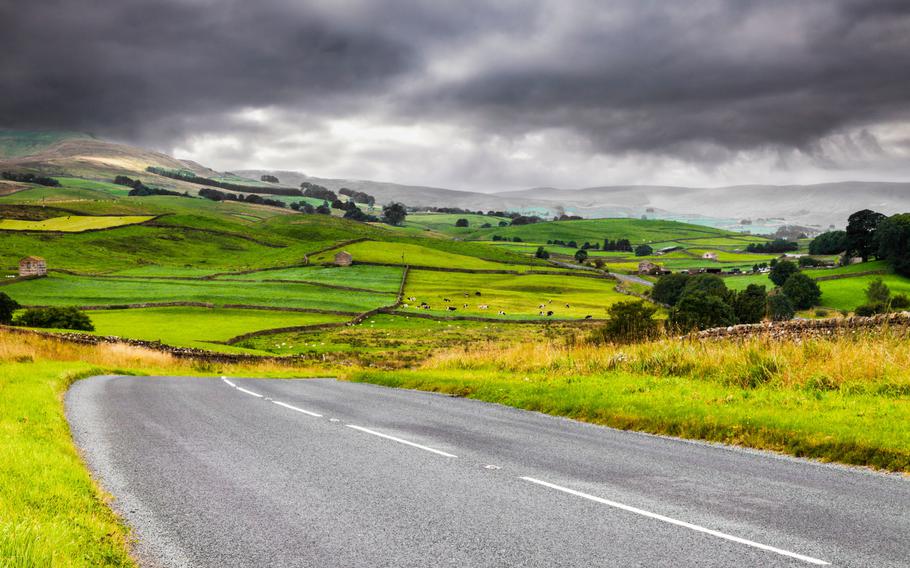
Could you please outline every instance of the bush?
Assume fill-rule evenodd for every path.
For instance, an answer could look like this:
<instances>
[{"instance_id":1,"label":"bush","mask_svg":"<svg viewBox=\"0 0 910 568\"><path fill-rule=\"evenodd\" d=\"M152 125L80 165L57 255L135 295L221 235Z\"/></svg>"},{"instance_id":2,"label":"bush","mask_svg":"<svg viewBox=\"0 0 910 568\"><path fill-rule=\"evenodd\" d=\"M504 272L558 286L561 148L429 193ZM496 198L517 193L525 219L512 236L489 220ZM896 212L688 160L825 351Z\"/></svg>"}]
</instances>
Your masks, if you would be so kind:
<instances>
[{"instance_id":1,"label":"bush","mask_svg":"<svg viewBox=\"0 0 910 568\"><path fill-rule=\"evenodd\" d=\"M820 318L824 318L828 317L830 313L828 310L824 309L816 309L814 313L816 317Z\"/></svg>"},{"instance_id":2,"label":"bush","mask_svg":"<svg viewBox=\"0 0 910 568\"><path fill-rule=\"evenodd\" d=\"M94 327L89 316L74 307L50 307L46 308L30 308L20 315L15 321L15 325L30 327L66 329L89 331L94 331Z\"/></svg>"},{"instance_id":3,"label":"bush","mask_svg":"<svg viewBox=\"0 0 910 568\"><path fill-rule=\"evenodd\" d=\"M898 294L893 296L891 300L891 306L893 309L904 310L910 307L910 298L905 294Z\"/></svg>"},{"instance_id":4,"label":"bush","mask_svg":"<svg viewBox=\"0 0 910 568\"><path fill-rule=\"evenodd\" d=\"M807 309L815 305L820 301L821 295L821 291L817 283L810 277L801 273L796 273L789 277L783 285L782 290L796 309Z\"/></svg>"},{"instance_id":5,"label":"bush","mask_svg":"<svg viewBox=\"0 0 910 568\"><path fill-rule=\"evenodd\" d=\"M790 261L783 260L774 263L769 274L769 277L776 286L783 286L788 278L799 271L797 265Z\"/></svg>"},{"instance_id":6,"label":"bush","mask_svg":"<svg viewBox=\"0 0 910 568\"><path fill-rule=\"evenodd\" d=\"M652 288L652 299L660 303L672 306L676 304L681 296L686 285L690 278L689 274L678 273L661 276Z\"/></svg>"},{"instance_id":7,"label":"bush","mask_svg":"<svg viewBox=\"0 0 910 568\"><path fill-rule=\"evenodd\" d=\"M459 218L455 223L455 227L461 227L461 228L470 226L469 225L469 221L465 218Z\"/></svg>"},{"instance_id":8,"label":"bush","mask_svg":"<svg viewBox=\"0 0 910 568\"><path fill-rule=\"evenodd\" d=\"M646 244L642 244L637 246L634 251L635 256L648 256L653 254L653 248Z\"/></svg>"},{"instance_id":9,"label":"bush","mask_svg":"<svg viewBox=\"0 0 910 568\"><path fill-rule=\"evenodd\" d=\"M733 308L722 297L699 290L684 293L670 313L670 323L682 331L701 330L732 325L737 321Z\"/></svg>"},{"instance_id":10,"label":"bush","mask_svg":"<svg viewBox=\"0 0 910 568\"><path fill-rule=\"evenodd\" d=\"M627 300L612 304L608 310L608 321L599 331L603 339L615 342L632 342L648 340L657 336L659 332L659 323L654 317L658 308L646 304L642 301L636 300Z\"/></svg>"},{"instance_id":11,"label":"bush","mask_svg":"<svg viewBox=\"0 0 910 568\"><path fill-rule=\"evenodd\" d=\"M889 288L880 277L879 277L869 283L868 287L865 290L865 294L870 304L887 304L890 298L891 293Z\"/></svg>"},{"instance_id":12,"label":"bush","mask_svg":"<svg viewBox=\"0 0 910 568\"><path fill-rule=\"evenodd\" d=\"M888 311L887 305L883 303L871 303L862 305L856 308L854 313L858 316L867 317L884 313Z\"/></svg>"},{"instance_id":13,"label":"bush","mask_svg":"<svg viewBox=\"0 0 910 568\"><path fill-rule=\"evenodd\" d=\"M768 301L767 312L770 318L774 321L786 321L792 319L796 313L792 303L788 297L780 292L769 296Z\"/></svg>"},{"instance_id":14,"label":"bush","mask_svg":"<svg viewBox=\"0 0 910 568\"><path fill-rule=\"evenodd\" d=\"M549 254L544 248L545 247L542 246L538 247L535 253L535 257L539 259L548 259L550 255Z\"/></svg>"},{"instance_id":15,"label":"bush","mask_svg":"<svg viewBox=\"0 0 910 568\"><path fill-rule=\"evenodd\" d=\"M13 313L21 307L19 304L5 293L0 292L0 324L7 325L11 323L13 319Z\"/></svg>"}]
</instances>

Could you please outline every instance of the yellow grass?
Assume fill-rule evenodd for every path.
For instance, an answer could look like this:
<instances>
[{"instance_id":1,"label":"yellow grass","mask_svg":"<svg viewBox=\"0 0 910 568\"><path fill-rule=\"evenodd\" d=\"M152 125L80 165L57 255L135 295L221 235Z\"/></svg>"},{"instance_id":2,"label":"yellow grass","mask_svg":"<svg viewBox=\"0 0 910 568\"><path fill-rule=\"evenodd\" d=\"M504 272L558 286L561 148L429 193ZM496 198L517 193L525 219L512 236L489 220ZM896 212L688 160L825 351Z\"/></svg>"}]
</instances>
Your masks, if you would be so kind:
<instances>
[{"instance_id":1,"label":"yellow grass","mask_svg":"<svg viewBox=\"0 0 910 568\"><path fill-rule=\"evenodd\" d=\"M9 219L0 220L0 230L21 231L45 231L78 232L116 227L145 222L155 217L149 216L76 216L57 217L36 221Z\"/></svg>"}]
</instances>

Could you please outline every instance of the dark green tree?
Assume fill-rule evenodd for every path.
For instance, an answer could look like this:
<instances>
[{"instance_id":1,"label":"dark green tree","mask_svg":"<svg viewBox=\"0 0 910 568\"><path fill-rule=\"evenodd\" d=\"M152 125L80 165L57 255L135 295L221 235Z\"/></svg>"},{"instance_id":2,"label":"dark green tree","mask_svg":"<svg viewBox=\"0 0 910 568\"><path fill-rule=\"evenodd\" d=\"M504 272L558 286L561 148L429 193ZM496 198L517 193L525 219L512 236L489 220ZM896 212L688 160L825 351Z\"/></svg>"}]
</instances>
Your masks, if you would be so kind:
<instances>
[{"instance_id":1,"label":"dark green tree","mask_svg":"<svg viewBox=\"0 0 910 568\"><path fill-rule=\"evenodd\" d=\"M781 293L775 293L768 296L768 315L775 321L784 321L792 319L795 313L793 305L788 297Z\"/></svg>"},{"instance_id":2,"label":"dark green tree","mask_svg":"<svg viewBox=\"0 0 910 568\"><path fill-rule=\"evenodd\" d=\"M651 290L651 297L654 301L671 306L675 305L681 296L686 285L690 278L689 274L679 273L665 275L660 277Z\"/></svg>"},{"instance_id":3,"label":"dark green tree","mask_svg":"<svg viewBox=\"0 0 910 568\"><path fill-rule=\"evenodd\" d=\"M768 297L765 286L754 284L749 284L745 290L739 292L734 296L733 305L734 312L738 323L758 323L764 318L766 311Z\"/></svg>"},{"instance_id":4,"label":"dark green tree","mask_svg":"<svg viewBox=\"0 0 910 568\"><path fill-rule=\"evenodd\" d=\"M659 323L654 317L657 311L656 307L647 304L639 300L624 300L611 305L608 311L608 321L600 331L604 339L617 342L630 342L647 340L656 337L659 332Z\"/></svg>"},{"instance_id":5,"label":"dark green tree","mask_svg":"<svg viewBox=\"0 0 910 568\"><path fill-rule=\"evenodd\" d=\"M732 306L719 296L697 290L690 292L684 293L676 305L670 312L670 323L679 330L684 331L698 330L733 325L737 320Z\"/></svg>"},{"instance_id":6,"label":"dark green tree","mask_svg":"<svg viewBox=\"0 0 910 568\"><path fill-rule=\"evenodd\" d=\"M5 293L0 292L0 324L9 325L13 319L13 313L21 307L19 304Z\"/></svg>"},{"instance_id":7,"label":"dark green tree","mask_svg":"<svg viewBox=\"0 0 910 568\"><path fill-rule=\"evenodd\" d=\"M809 246L809 253L813 255L831 255L843 253L847 248L847 235L845 231L836 230L826 232L819 235L813 239Z\"/></svg>"},{"instance_id":8,"label":"dark green tree","mask_svg":"<svg viewBox=\"0 0 910 568\"><path fill-rule=\"evenodd\" d=\"M401 203L393 202L383 207L383 221L388 224L395 226L401 225L404 221L407 215L406 208Z\"/></svg>"},{"instance_id":9,"label":"dark green tree","mask_svg":"<svg viewBox=\"0 0 910 568\"><path fill-rule=\"evenodd\" d=\"M588 254L586 250L582 249L578 249L574 255L575 260L579 263L583 263L588 259Z\"/></svg>"},{"instance_id":10,"label":"dark green tree","mask_svg":"<svg viewBox=\"0 0 910 568\"><path fill-rule=\"evenodd\" d=\"M849 256L860 256L864 262L869 260L870 255L878 253L879 246L876 234L878 226L886 217L880 213L866 209L854 213L849 216L846 231L846 249Z\"/></svg>"},{"instance_id":11,"label":"dark green tree","mask_svg":"<svg viewBox=\"0 0 910 568\"><path fill-rule=\"evenodd\" d=\"M880 223L876 231L878 243L878 256L887 260L896 272L904 276L910 276L910 212L891 216Z\"/></svg>"},{"instance_id":12,"label":"dark green tree","mask_svg":"<svg viewBox=\"0 0 910 568\"><path fill-rule=\"evenodd\" d=\"M15 325L28 327L47 328L93 331L94 327L89 317L74 307L48 307L44 308L30 308L15 319Z\"/></svg>"},{"instance_id":13,"label":"dark green tree","mask_svg":"<svg viewBox=\"0 0 910 568\"><path fill-rule=\"evenodd\" d=\"M468 227L469 223L468 219L464 218L459 218L455 223L456 228L457 227Z\"/></svg>"},{"instance_id":14,"label":"dark green tree","mask_svg":"<svg viewBox=\"0 0 910 568\"><path fill-rule=\"evenodd\" d=\"M543 246L539 246L541 247L538 247L535 253L535 257L539 259L547 259L550 257L549 253L545 250Z\"/></svg>"},{"instance_id":15,"label":"dark green tree","mask_svg":"<svg viewBox=\"0 0 910 568\"><path fill-rule=\"evenodd\" d=\"M689 278L683 290L682 296L692 293L699 292L718 297L725 300L729 298L729 291L723 278L713 274L698 274Z\"/></svg>"},{"instance_id":16,"label":"dark green tree","mask_svg":"<svg viewBox=\"0 0 910 568\"><path fill-rule=\"evenodd\" d=\"M786 281L795 273L799 272L798 266L793 262L786 260L782 260L773 264L769 276L772 282L777 286L783 286Z\"/></svg>"},{"instance_id":17,"label":"dark green tree","mask_svg":"<svg viewBox=\"0 0 910 568\"><path fill-rule=\"evenodd\" d=\"M890 301L891 292L888 286L884 283L883 279L879 277L872 281L865 290L865 294L870 303L874 303L886 304Z\"/></svg>"},{"instance_id":18,"label":"dark green tree","mask_svg":"<svg viewBox=\"0 0 910 568\"><path fill-rule=\"evenodd\" d=\"M653 248L647 244L643 244L637 246L634 251L635 256L648 256L653 254Z\"/></svg>"},{"instance_id":19,"label":"dark green tree","mask_svg":"<svg viewBox=\"0 0 910 568\"><path fill-rule=\"evenodd\" d=\"M817 304L821 297L821 291L817 283L810 277L802 273L796 273L787 278L782 287L783 294L791 301L793 306L797 309L807 309Z\"/></svg>"}]
</instances>

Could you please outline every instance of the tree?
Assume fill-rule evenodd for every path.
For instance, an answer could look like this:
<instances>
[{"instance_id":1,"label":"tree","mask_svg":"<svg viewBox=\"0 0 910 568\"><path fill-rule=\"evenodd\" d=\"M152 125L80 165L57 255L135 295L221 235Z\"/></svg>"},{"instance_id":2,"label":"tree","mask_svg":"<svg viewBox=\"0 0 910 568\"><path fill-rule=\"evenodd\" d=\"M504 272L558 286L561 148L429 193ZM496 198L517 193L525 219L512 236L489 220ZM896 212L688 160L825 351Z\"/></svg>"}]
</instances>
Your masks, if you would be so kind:
<instances>
[{"instance_id":1,"label":"tree","mask_svg":"<svg viewBox=\"0 0 910 568\"><path fill-rule=\"evenodd\" d=\"M690 276L683 273L667 274L660 277L651 290L651 297L654 301L671 306L675 305L681 296Z\"/></svg>"},{"instance_id":2,"label":"tree","mask_svg":"<svg viewBox=\"0 0 910 568\"><path fill-rule=\"evenodd\" d=\"M692 292L684 293L670 313L670 323L682 331L690 331L694 329L705 329L732 325L737 321L733 308L721 297L698 290Z\"/></svg>"},{"instance_id":3,"label":"tree","mask_svg":"<svg viewBox=\"0 0 910 568\"><path fill-rule=\"evenodd\" d=\"M535 253L535 257L539 259L548 259L550 255L549 254L544 248L543 246L539 246L536 251Z\"/></svg>"},{"instance_id":4,"label":"tree","mask_svg":"<svg viewBox=\"0 0 910 568\"><path fill-rule=\"evenodd\" d=\"M468 227L469 225L468 219L464 218L459 218L455 223L455 227Z\"/></svg>"},{"instance_id":5,"label":"tree","mask_svg":"<svg viewBox=\"0 0 910 568\"><path fill-rule=\"evenodd\" d=\"M783 286L786 281L795 273L799 272L798 266L790 261L782 260L777 262L773 265L769 274L769 277L776 286Z\"/></svg>"},{"instance_id":6,"label":"tree","mask_svg":"<svg viewBox=\"0 0 910 568\"><path fill-rule=\"evenodd\" d=\"M879 248L876 233L878 226L886 217L880 213L866 209L854 213L849 216L846 231L846 249L848 256L860 256L864 262L868 261L870 255L877 254Z\"/></svg>"},{"instance_id":7,"label":"tree","mask_svg":"<svg viewBox=\"0 0 910 568\"><path fill-rule=\"evenodd\" d=\"M878 256L887 260L896 272L904 276L910 276L910 213L896 214L884 220L878 225L877 233L878 247Z\"/></svg>"},{"instance_id":8,"label":"tree","mask_svg":"<svg viewBox=\"0 0 910 568\"><path fill-rule=\"evenodd\" d=\"M682 296L692 293L699 292L718 297L725 300L729 297L729 292L724 281L721 277L711 274L699 274L689 278L683 289Z\"/></svg>"},{"instance_id":9,"label":"tree","mask_svg":"<svg viewBox=\"0 0 910 568\"><path fill-rule=\"evenodd\" d=\"M580 249L575 252L574 256L575 260L579 263L583 263L587 260L588 256L587 250Z\"/></svg>"},{"instance_id":10,"label":"tree","mask_svg":"<svg viewBox=\"0 0 910 568\"><path fill-rule=\"evenodd\" d=\"M823 233L814 238L809 246L809 253L813 255L828 255L839 254L843 252L847 249L847 235L845 231L836 230Z\"/></svg>"},{"instance_id":11,"label":"tree","mask_svg":"<svg viewBox=\"0 0 910 568\"><path fill-rule=\"evenodd\" d=\"M74 307L49 307L45 308L29 308L16 319L15 325L30 327L66 329L93 331L94 327L88 316Z\"/></svg>"},{"instance_id":12,"label":"tree","mask_svg":"<svg viewBox=\"0 0 910 568\"><path fill-rule=\"evenodd\" d=\"M5 293L0 292L0 324L9 325L12 321L13 317L13 313L21 307L19 304Z\"/></svg>"},{"instance_id":13,"label":"tree","mask_svg":"<svg viewBox=\"0 0 910 568\"><path fill-rule=\"evenodd\" d=\"M315 209L315 214L331 215L331 210L327 202L325 200L322 204Z\"/></svg>"},{"instance_id":14,"label":"tree","mask_svg":"<svg viewBox=\"0 0 910 568\"><path fill-rule=\"evenodd\" d=\"M795 310L789 298L785 295L781 293L778 293L768 296L768 315L775 321L784 321L792 319L795 313Z\"/></svg>"},{"instance_id":15,"label":"tree","mask_svg":"<svg viewBox=\"0 0 910 568\"><path fill-rule=\"evenodd\" d=\"M395 226L401 225L404 221L407 215L407 212L403 204L394 202L383 207L383 222Z\"/></svg>"},{"instance_id":16,"label":"tree","mask_svg":"<svg viewBox=\"0 0 910 568\"><path fill-rule=\"evenodd\" d=\"M618 342L630 342L647 340L656 337L659 331L659 323L654 317L657 311L656 307L648 305L639 300L626 300L615 303L608 308L608 321L599 331L605 339Z\"/></svg>"},{"instance_id":17,"label":"tree","mask_svg":"<svg viewBox=\"0 0 910 568\"><path fill-rule=\"evenodd\" d=\"M784 283L782 287L782 292L792 303L796 309L807 309L817 304L821 297L821 291L817 283L811 277L799 272L790 276Z\"/></svg>"},{"instance_id":18,"label":"tree","mask_svg":"<svg viewBox=\"0 0 910 568\"><path fill-rule=\"evenodd\" d=\"M738 323L746 324L759 322L764 318L766 311L768 297L765 286L754 284L749 284L746 289L737 293L734 298L733 303L733 309Z\"/></svg>"},{"instance_id":19,"label":"tree","mask_svg":"<svg viewBox=\"0 0 910 568\"><path fill-rule=\"evenodd\" d=\"M874 304L878 303L882 304L886 304L890 301L891 292L889 288L880 277L872 281L865 290L865 294L870 303Z\"/></svg>"},{"instance_id":20,"label":"tree","mask_svg":"<svg viewBox=\"0 0 910 568\"><path fill-rule=\"evenodd\" d=\"M262 182L273 183L279 183L279 179L275 176L267 174L263 174L260 178Z\"/></svg>"},{"instance_id":21,"label":"tree","mask_svg":"<svg viewBox=\"0 0 910 568\"><path fill-rule=\"evenodd\" d=\"M653 248L647 244L643 244L637 246L634 251L635 256L648 256L653 254Z\"/></svg>"}]
</instances>

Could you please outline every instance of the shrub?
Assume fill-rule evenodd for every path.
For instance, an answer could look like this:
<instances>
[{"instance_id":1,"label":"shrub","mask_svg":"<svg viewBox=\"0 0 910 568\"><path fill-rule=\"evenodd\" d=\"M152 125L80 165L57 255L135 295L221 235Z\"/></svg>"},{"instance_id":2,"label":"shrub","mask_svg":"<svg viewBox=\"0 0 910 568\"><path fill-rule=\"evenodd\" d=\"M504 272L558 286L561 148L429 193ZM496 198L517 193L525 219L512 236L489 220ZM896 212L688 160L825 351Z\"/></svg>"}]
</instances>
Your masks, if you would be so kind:
<instances>
[{"instance_id":1,"label":"shrub","mask_svg":"<svg viewBox=\"0 0 910 568\"><path fill-rule=\"evenodd\" d=\"M459 218L455 223L455 227L461 227L459 228L468 227L469 223L468 219L464 218Z\"/></svg>"},{"instance_id":2,"label":"shrub","mask_svg":"<svg viewBox=\"0 0 910 568\"><path fill-rule=\"evenodd\" d=\"M80 330L87 331L94 331L94 327L89 316L74 307L49 307L45 308L30 308L20 315L15 321L15 325L30 327Z\"/></svg>"},{"instance_id":3,"label":"shrub","mask_svg":"<svg viewBox=\"0 0 910 568\"><path fill-rule=\"evenodd\" d=\"M829 316L829 311L824 309L816 309L814 313L816 317L820 318L824 318Z\"/></svg>"},{"instance_id":4,"label":"shrub","mask_svg":"<svg viewBox=\"0 0 910 568\"><path fill-rule=\"evenodd\" d=\"M13 313L20 308L19 304L5 293L0 292L0 324L9 325L13 319Z\"/></svg>"},{"instance_id":5,"label":"shrub","mask_svg":"<svg viewBox=\"0 0 910 568\"><path fill-rule=\"evenodd\" d=\"M870 304L887 304L890 298L891 293L889 288L880 277L879 277L869 283L868 287L865 290L865 294Z\"/></svg>"},{"instance_id":6,"label":"shrub","mask_svg":"<svg viewBox=\"0 0 910 568\"><path fill-rule=\"evenodd\" d=\"M858 316L867 317L887 312L888 310L887 305L883 303L869 303L857 307L854 313Z\"/></svg>"},{"instance_id":7,"label":"shrub","mask_svg":"<svg viewBox=\"0 0 910 568\"><path fill-rule=\"evenodd\" d=\"M646 304L642 301L636 300L628 300L615 303L608 310L608 321L599 331L603 339L618 342L632 342L648 340L657 336L659 332L659 323L654 317L658 308Z\"/></svg>"},{"instance_id":8,"label":"shrub","mask_svg":"<svg viewBox=\"0 0 910 568\"><path fill-rule=\"evenodd\" d=\"M807 309L817 304L821 297L821 291L817 283L810 277L801 273L796 273L787 278L782 288L783 293L787 296L796 309Z\"/></svg>"},{"instance_id":9,"label":"shrub","mask_svg":"<svg viewBox=\"0 0 910 568\"><path fill-rule=\"evenodd\" d=\"M643 244L637 246L634 251L635 256L648 256L653 254L653 248L647 244Z\"/></svg>"},{"instance_id":10,"label":"shrub","mask_svg":"<svg viewBox=\"0 0 910 568\"><path fill-rule=\"evenodd\" d=\"M544 248L545 247L542 246L538 247L535 253L535 257L539 259L548 259L550 255L549 254Z\"/></svg>"},{"instance_id":11,"label":"shrub","mask_svg":"<svg viewBox=\"0 0 910 568\"><path fill-rule=\"evenodd\" d=\"M905 294L898 294L893 296L891 300L891 307L894 309L904 310L905 309L910 308L910 298Z\"/></svg>"},{"instance_id":12,"label":"shrub","mask_svg":"<svg viewBox=\"0 0 910 568\"><path fill-rule=\"evenodd\" d=\"M728 326L734 324L736 319L733 309L722 297L699 290L684 293L670 313L670 323L682 331L690 331L694 329L706 329L716 327Z\"/></svg>"},{"instance_id":13,"label":"shrub","mask_svg":"<svg viewBox=\"0 0 910 568\"><path fill-rule=\"evenodd\" d=\"M795 314L795 310L792 303L788 297L781 293L769 295L768 300L767 312L773 321L784 321L792 319Z\"/></svg>"}]
</instances>

